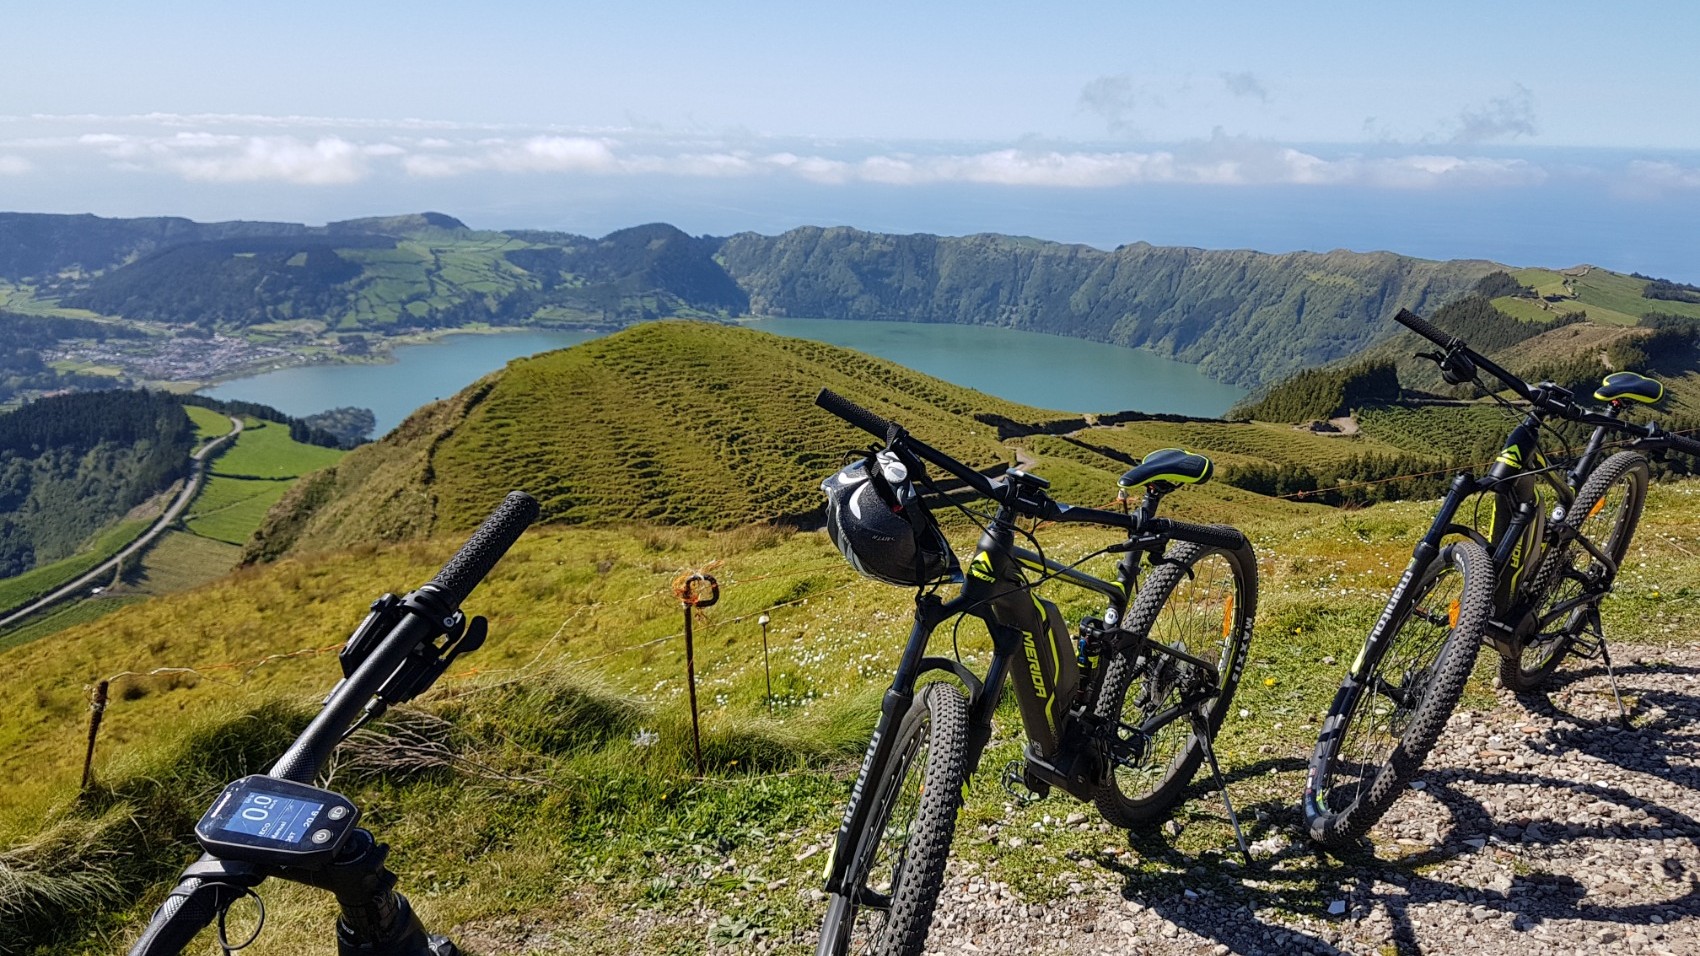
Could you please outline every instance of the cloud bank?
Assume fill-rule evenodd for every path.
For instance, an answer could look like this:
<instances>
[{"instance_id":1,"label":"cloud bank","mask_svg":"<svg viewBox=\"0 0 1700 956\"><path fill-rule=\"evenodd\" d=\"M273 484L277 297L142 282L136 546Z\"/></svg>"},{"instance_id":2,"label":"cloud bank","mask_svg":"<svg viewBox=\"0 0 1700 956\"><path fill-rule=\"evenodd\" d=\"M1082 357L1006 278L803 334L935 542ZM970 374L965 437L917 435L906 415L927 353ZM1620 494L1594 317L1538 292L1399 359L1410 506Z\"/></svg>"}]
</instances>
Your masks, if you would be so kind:
<instances>
[{"instance_id":1,"label":"cloud bank","mask_svg":"<svg viewBox=\"0 0 1700 956\"><path fill-rule=\"evenodd\" d=\"M676 137L639 130L538 130L417 120L377 122L318 118L156 114L126 117L0 117L0 175L21 176L92 161L114 171L164 174L199 183L278 183L306 187L340 187L372 180L439 180L472 176L682 177L699 179L771 177L817 184L876 184L902 187L953 184L1078 189L1164 184L1211 186L1342 186L1400 190L1534 186L1555 174L1535 161L1478 154L1464 145L1533 131L1532 97L1522 88L1463 115L1450 145L1332 153L1217 131L1206 140L1137 148L1098 148L1077 144L1033 144L965 149L959 145L909 144L904 149L856 143L792 141L746 133ZM1146 95L1127 77L1105 77L1082 94L1082 104L1114 122L1128 122ZM1700 189L1700 169L1662 160L1636 163L1615 175L1644 189ZM1224 74L1222 80L1236 95L1267 100L1262 85L1251 74Z\"/></svg>"}]
</instances>

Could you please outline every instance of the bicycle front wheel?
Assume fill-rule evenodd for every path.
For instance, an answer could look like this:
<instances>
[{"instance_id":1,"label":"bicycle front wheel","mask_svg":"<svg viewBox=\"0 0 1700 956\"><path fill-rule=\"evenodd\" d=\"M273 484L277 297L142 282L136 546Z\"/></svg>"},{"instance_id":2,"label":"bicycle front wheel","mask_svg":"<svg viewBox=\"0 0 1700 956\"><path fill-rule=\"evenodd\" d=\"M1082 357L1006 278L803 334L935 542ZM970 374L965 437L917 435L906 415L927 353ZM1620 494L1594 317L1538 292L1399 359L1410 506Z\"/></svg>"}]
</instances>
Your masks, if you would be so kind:
<instances>
[{"instance_id":1,"label":"bicycle front wheel","mask_svg":"<svg viewBox=\"0 0 1700 956\"><path fill-rule=\"evenodd\" d=\"M1174 548L1169 557L1148 576L1122 626L1141 639L1108 661L1096 712L1112 729L1110 781L1096 793L1095 803L1105 820L1118 827L1131 828L1155 823L1166 816L1196 772L1204 756L1203 743L1196 737L1191 714L1201 712L1213 737L1227 712L1245 663L1257 601L1256 559L1249 545L1232 551L1190 543ZM1213 681L1207 671L1149 647L1148 642L1169 647L1215 664L1217 672ZM1153 724L1172 708L1207 691L1215 691L1190 710Z\"/></svg>"},{"instance_id":2,"label":"bicycle front wheel","mask_svg":"<svg viewBox=\"0 0 1700 956\"><path fill-rule=\"evenodd\" d=\"M816 956L837 956L851 953L878 956L920 956L943 880L966 775L967 699L955 686L934 682L923 689L897 728L892 757L880 778L868 782L867 798L875 801L865 829L856 841L844 892L832 894Z\"/></svg>"},{"instance_id":3,"label":"bicycle front wheel","mask_svg":"<svg viewBox=\"0 0 1700 956\"><path fill-rule=\"evenodd\" d=\"M1645 457L1625 450L1606 459L1590 474L1559 527L1566 530L1564 544L1548 549L1536 588L1542 596L1536 619L1543 619L1592 592L1603 595L1611 586L1607 568L1576 539L1580 537L1593 544L1617 566L1626 553L1643 509L1649 481L1649 470ZM1500 660L1500 685L1520 693L1537 691L1560 666L1586 622L1591 605L1585 604L1542 624L1525 639L1518 658Z\"/></svg>"},{"instance_id":4,"label":"bicycle front wheel","mask_svg":"<svg viewBox=\"0 0 1700 956\"><path fill-rule=\"evenodd\" d=\"M1309 836L1325 846L1343 849L1362 838L1416 775L1460 699L1493 608L1494 580L1491 559L1480 545L1465 540L1447 546L1411 583L1412 598L1403 614L1388 623L1381 642L1353 666L1338 691L1324 724L1309 768L1303 809Z\"/></svg>"}]
</instances>

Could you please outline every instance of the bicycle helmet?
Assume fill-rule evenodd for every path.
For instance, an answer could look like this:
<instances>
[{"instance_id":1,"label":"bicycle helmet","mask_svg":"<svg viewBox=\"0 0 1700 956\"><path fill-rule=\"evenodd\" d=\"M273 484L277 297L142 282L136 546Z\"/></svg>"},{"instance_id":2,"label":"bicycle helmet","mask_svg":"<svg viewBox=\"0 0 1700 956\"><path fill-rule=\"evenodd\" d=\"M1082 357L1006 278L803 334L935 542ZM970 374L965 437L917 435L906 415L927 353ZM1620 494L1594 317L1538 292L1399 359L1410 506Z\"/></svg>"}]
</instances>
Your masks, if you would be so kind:
<instances>
[{"instance_id":1,"label":"bicycle helmet","mask_svg":"<svg viewBox=\"0 0 1700 956\"><path fill-rule=\"evenodd\" d=\"M824 481L820 487L827 497L826 512L828 534L853 568L866 576L895 585L919 587L955 573L959 568L954 554L908 479L908 469L896 453L888 449L855 461Z\"/></svg>"}]
</instances>

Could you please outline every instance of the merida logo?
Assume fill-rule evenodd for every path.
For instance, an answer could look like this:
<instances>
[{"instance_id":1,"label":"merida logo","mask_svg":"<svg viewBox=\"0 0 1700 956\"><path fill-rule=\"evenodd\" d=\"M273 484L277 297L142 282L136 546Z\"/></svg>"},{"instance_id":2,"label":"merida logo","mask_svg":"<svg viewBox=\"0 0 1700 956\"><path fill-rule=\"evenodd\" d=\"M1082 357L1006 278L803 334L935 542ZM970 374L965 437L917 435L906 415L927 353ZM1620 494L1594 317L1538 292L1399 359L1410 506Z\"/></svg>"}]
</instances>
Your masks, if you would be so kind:
<instances>
[{"instance_id":1,"label":"merida logo","mask_svg":"<svg viewBox=\"0 0 1700 956\"><path fill-rule=\"evenodd\" d=\"M988 552L982 551L975 556L970 566L969 572L972 576L984 581L990 582L994 580L994 574Z\"/></svg>"},{"instance_id":2,"label":"merida logo","mask_svg":"<svg viewBox=\"0 0 1700 956\"><path fill-rule=\"evenodd\" d=\"M1045 684L1043 666L1039 657L1036 637L1031 634L1024 634L1026 655L1030 665L1030 674L1035 694L1042 700L1049 697Z\"/></svg>"}]
</instances>

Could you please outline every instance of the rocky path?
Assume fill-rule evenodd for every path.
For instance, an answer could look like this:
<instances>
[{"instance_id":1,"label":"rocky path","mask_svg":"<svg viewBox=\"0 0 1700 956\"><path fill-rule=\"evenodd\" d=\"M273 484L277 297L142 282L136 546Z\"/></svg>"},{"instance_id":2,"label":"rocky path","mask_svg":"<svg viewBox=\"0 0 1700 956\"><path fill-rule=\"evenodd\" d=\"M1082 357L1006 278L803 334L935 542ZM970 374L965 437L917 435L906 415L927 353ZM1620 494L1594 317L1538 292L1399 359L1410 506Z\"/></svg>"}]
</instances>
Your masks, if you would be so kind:
<instances>
[{"instance_id":1,"label":"rocky path","mask_svg":"<svg viewBox=\"0 0 1700 956\"><path fill-rule=\"evenodd\" d=\"M1494 708L1457 713L1420 779L1372 834L1374 850L1348 862L1318 855L1298 837L1296 812L1266 814L1250 867L1183 867L1158 890L1119 864L1108 834L1103 858L1079 860L1079 877L1062 903L1030 904L971 864L955 865L929 939L928 953L1289 954L1700 954L1700 646L1615 649L1619 678L1634 726L1620 730L1605 673L1596 663L1568 664L1548 697L1526 702L1502 691Z\"/></svg>"}]
</instances>

